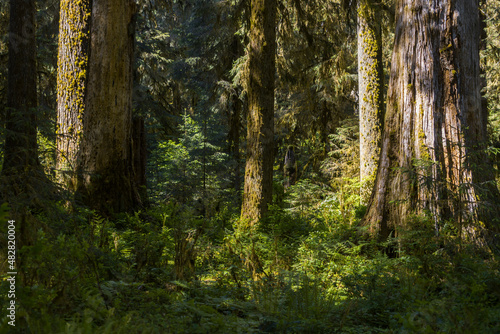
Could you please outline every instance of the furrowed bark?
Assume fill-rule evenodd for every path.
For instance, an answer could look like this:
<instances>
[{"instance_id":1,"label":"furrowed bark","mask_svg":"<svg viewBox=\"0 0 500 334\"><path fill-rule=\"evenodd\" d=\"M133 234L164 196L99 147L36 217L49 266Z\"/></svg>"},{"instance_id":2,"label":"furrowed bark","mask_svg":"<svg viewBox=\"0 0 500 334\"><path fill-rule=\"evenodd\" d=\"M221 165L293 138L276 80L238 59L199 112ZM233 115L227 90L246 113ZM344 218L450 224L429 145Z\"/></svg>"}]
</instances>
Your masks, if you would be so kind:
<instances>
[{"instance_id":1,"label":"furrowed bark","mask_svg":"<svg viewBox=\"0 0 500 334\"><path fill-rule=\"evenodd\" d=\"M276 0L252 0L251 7L250 41L249 47L246 90L248 95L247 146L244 192L242 210L242 217L254 224L266 214L268 205L272 200L272 186L274 155L274 87L275 65L276 39L275 25L276 19Z\"/></svg>"},{"instance_id":2,"label":"furrowed bark","mask_svg":"<svg viewBox=\"0 0 500 334\"><path fill-rule=\"evenodd\" d=\"M404 224L412 214L429 212L436 224L436 233L444 220L451 219L457 223L463 237L479 246L484 246L498 227L494 217L498 217L498 208L494 204L498 199L498 189L487 182L494 180L484 149L486 142L486 112L481 105L479 56L480 24L477 0L440 0L431 2L422 0L398 0L395 45L393 55L381 155L376 180L364 222L374 234L378 234L383 238Z\"/></svg>"},{"instance_id":3,"label":"furrowed bark","mask_svg":"<svg viewBox=\"0 0 500 334\"><path fill-rule=\"evenodd\" d=\"M382 42L380 22L380 11L375 3L374 5L371 0L358 0L357 20L358 61L359 105L360 143L360 179L362 182L361 194L362 202L366 203L369 199L370 193L374 183L380 151L383 109L384 105L383 100L383 77L382 54Z\"/></svg>"},{"instance_id":4,"label":"furrowed bark","mask_svg":"<svg viewBox=\"0 0 500 334\"><path fill-rule=\"evenodd\" d=\"M83 122L83 133L78 168L79 178L77 192L85 204L103 213L131 211L141 203L136 184L133 167L132 126L132 71L134 48L134 26L135 4L130 0L102 0L93 2L91 21L91 50L89 61L87 92L84 100L86 111Z\"/></svg>"}]
</instances>

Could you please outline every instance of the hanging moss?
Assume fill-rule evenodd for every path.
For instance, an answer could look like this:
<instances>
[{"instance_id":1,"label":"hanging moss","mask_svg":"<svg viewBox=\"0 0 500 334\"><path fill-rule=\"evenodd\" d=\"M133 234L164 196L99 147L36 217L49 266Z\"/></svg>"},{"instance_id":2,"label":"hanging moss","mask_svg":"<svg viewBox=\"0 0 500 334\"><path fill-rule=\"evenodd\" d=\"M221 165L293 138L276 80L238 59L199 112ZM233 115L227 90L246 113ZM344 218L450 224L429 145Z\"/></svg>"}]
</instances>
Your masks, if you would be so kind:
<instances>
[{"instance_id":1,"label":"hanging moss","mask_svg":"<svg viewBox=\"0 0 500 334\"><path fill-rule=\"evenodd\" d=\"M134 1L106 0L93 2L91 24L92 51L87 60L80 60L80 64L89 64L84 73L86 77L86 95L78 102L83 103L85 113L74 115L75 119L84 121L82 131L75 130L75 139L81 139L78 169L77 195L90 207L104 214L135 210L141 203L134 175L132 140L132 66L134 38L133 29Z\"/></svg>"}]
</instances>

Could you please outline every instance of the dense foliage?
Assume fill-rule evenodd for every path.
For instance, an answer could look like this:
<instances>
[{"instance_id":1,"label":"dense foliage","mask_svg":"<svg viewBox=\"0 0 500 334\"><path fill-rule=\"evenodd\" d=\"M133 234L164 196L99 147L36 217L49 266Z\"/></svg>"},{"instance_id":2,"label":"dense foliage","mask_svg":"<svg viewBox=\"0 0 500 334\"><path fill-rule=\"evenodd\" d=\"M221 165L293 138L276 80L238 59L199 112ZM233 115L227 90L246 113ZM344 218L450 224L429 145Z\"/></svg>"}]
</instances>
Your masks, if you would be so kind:
<instances>
[{"instance_id":1,"label":"dense foliage","mask_svg":"<svg viewBox=\"0 0 500 334\"><path fill-rule=\"evenodd\" d=\"M224 1L139 1L136 31L136 62L134 70L134 115L145 119L147 134L147 188L150 205L137 212L106 216L85 207L60 188L53 197L17 198L18 207L0 206L0 302L1 308L0 333L490 333L500 332L500 266L498 253L483 254L463 240L454 221L449 221L436 237L432 216L413 216L409 225L387 240L379 241L369 238L359 224L367 208L360 204L359 159L359 132L357 118L356 15L352 1L279 1L278 26L274 195L269 215L256 229L249 229L239 220L244 167L246 95L243 85L250 12L246 0ZM58 0L38 1L39 141L40 162L54 186L55 151L56 65ZM499 52L500 1L492 0L484 5L487 38L482 52L490 119L491 158L500 147ZM9 212L21 213L30 231L24 247L18 250L19 273L16 289L16 328L11 327L3 313L8 302L7 259L7 224ZM5 118L8 6L0 1L0 120ZM390 66L393 32L393 1L383 0L384 62L386 74ZM293 146L297 157L298 182L284 190L283 159L288 146Z\"/></svg>"}]
</instances>

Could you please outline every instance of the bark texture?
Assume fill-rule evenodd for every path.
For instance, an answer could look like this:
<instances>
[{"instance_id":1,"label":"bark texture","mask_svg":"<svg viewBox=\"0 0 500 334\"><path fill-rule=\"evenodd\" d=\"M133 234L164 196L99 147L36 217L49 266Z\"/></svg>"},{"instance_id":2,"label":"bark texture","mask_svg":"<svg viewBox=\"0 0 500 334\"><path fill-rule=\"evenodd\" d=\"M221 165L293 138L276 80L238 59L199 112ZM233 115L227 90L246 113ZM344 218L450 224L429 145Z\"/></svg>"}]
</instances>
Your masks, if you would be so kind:
<instances>
[{"instance_id":1,"label":"bark texture","mask_svg":"<svg viewBox=\"0 0 500 334\"><path fill-rule=\"evenodd\" d=\"M10 0L10 9L9 48L8 71L8 81L6 127L6 133L3 168L2 173L7 176L15 174L29 173L40 166L38 158L37 143L37 123L36 110L37 106L36 61L35 23L36 5L35 0Z\"/></svg>"},{"instance_id":2,"label":"bark texture","mask_svg":"<svg viewBox=\"0 0 500 334\"><path fill-rule=\"evenodd\" d=\"M276 39L275 25L276 19L276 0L251 0L250 40L248 50L247 78L246 87L248 99L247 136L247 147L244 192L242 210L242 217L253 224L263 217L267 211L267 206L272 202L272 186L274 155L274 86Z\"/></svg>"},{"instance_id":3,"label":"bark texture","mask_svg":"<svg viewBox=\"0 0 500 334\"><path fill-rule=\"evenodd\" d=\"M488 203L498 200L498 190L494 187L488 187L484 182L493 180L493 176L486 161L486 155L481 151L486 140L486 111L481 106L479 54L480 32L478 0L399 0L397 4L395 46L393 54L380 162L375 185L364 222L370 226L371 231L384 237L406 221L411 214L427 211L433 216L438 231L441 221L452 219L459 224L459 228L470 241L483 246L488 230L498 229L493 220L478 221L484 216L498 217L498 209L491 207L487 213ZM489 195L484 192L487 187Z\"/></svg>"},{"instance_id":4,"label":"bark texture","mask_svg":"<svg viewBox=\"0 0 500 334\"><path fill-rule=\"evenodd\" d=\"M85 110L85 103L86 81L88 74L88 65L90 28L91 0L81 0L77 1L67 0L62 0L60 4L60 12L58 58L57 97L57 150L56 167L58 180L68 189L73 190L75 183L73 179L77 164L77 160L83 128L83 118Z\"/></svg>"},{"instance_id":5,"label":"bark texture","mask_svg":"<svg viewBox=\"0 0 500 334\"><path fill-rule=\"evenodd\" d=\"M9 53L5 135L4 158L0 183L0 203L7 202L10 208L9 217L16 221L16 244L18 249L27 246L33 245L37 232L45 227L38 220L34 218L32 212L38 212L45 207L39 198L52 199L52 190L39 162L37 144L37 80L35 25L36 0L10 0L10 20L8 44ZM20 281L26 284L25 258L23 254L19 254L16 260L16 265ZM0 261L5 260L1 255Z\"/></svg>"},{"instance_id":6,"label":"bark texture","mask_svg":"<svg viewBox=\"0 0 500 334\"><path fill-rule=\"evenodd\" d=\"M83 134L79 164L79 182L77 192L86 204L104 213L127 211L133 210L140 202L133 169L132 124L132 72L134 41L134 27L135 5L132 0L102 0L93 2L91 20L91 49L89 61L87 92L84 101L86 109L83 124Z\"/></svg>"},{"instance_id":7,"label":"bark texture","mask_svg":"<svg viewBox=\"0 0 500 334\"><path fill-rule=\"evenodd\" d=\"M358 66L359 100L360 148L360 178L363 184L361 191L362 201L366 203L368 201L375 178L380 150L382 128L383 102L383 75L382 52L382 42L380 20L380 11L377 5L373 4L371 0L358 0L357 17Z\"/></svg>"}]
</instances>

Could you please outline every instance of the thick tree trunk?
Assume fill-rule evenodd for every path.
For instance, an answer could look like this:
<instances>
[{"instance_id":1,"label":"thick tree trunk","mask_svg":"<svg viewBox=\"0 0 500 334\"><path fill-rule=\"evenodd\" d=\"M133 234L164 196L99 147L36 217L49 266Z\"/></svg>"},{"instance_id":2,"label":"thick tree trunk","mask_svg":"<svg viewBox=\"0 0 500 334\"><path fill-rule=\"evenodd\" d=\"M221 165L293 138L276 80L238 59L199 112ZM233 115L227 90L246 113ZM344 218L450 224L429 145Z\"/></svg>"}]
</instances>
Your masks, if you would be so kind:
<instances>
[{"instance_id":1,"label":"thick tree trunk","mask_svg":"<svg viewBox=\"0 0 500 334\"><path fill-rule=\"evenodd\" d=\"M33 245L38 230L45 228L31 215L31 210L37 210L44 206L39 202L39 198L50 198L53 190L48 183L38 159L37 138L37 79L35 26L36 0L10 0L10 20L8 46L9 53L8 66L8 77L6 113L4 158L0 183L0 203L7 202L11 210L8 216L15 221L16 231L16 245L18 250L25 246ZM23 254L19 254L16 263L16 271L18 271L20 280L25 283L25 259ZM0 260L5 260L1 255Z\"/></svg>"},{"instance_id":2,"label":"thick tree trunk","mask_svg":"<svg viewBox=\"0 0 500 334\"><path fill-rule=\"evenodd\" d=\"M486 140L486 112L481 106L479 55L480 31L478 0L440 0L431 2L424 0L398 0L396 32L380 162L375 185L364 222L370 226L371 231L385 238L393 230L404 223L412 213L430 212L434 219L438 231L441 221L451 218L470 241L483 246L488 229L496 229L491 219L478 223L478 215L483 213L489 199L479 188L486 187L483 182L492 180L492 175L485 164L486 156L481 151ZM497 187L490 187L490 194L498 195ZM498 211L492 211L490 217L498 217Z\"/></svg>"},{"instance_id":3,"label":"thick tree trunk","mask_svg":"<svg viewBox=\"0 0 500 334\"><path fill-rule=\"evenodd\" d=\"M380 149L382 127L383 101L383 76L381 30L380 23L380 11L377 6L373 4L371 0L358 0L357 20L358 62L359 106L360 142L360 178L362 182L361 194L362 202L368 202L371 190L375 179Z\"/></svg>"},{"instance_id":4,"label":"thick tree trunk","mask_svg":"<svg viewBox=\"0 0 500 334\"><path fill-rule=\"evenodd\" d=\"M134 24L135 6L133 0L101 0L93 2L91 20L91 51L89 59L89 66L87 90L84 101L86 109L83 124L83 136L81 146L81 155L79 159L79 182L77 192L86 204L104 213L127 211L134 209L140 202L133 170L133 151L131 138L132 126L132 67L134 43Z\"/></svg>"},{"instance_id":5,"label":"thick tree trunk","mask_svg":"<svg viewBox=\"0 0 500 334\"><path fill-rule=\"evenodd\" d=\"M10 0L10 9L9 47L6 128L6 136L2 174L8 176L26 173L30 173L34 170L41 170L38 158L37 143L37 122L36 118L37 98L36 73L37 73L36 62L35 19L36 9L35 0Z\"/></svg>"},{"instance_id":6,"label":"thick tree trunk","mask_svg":"<svg viewBox=\"0 0 500 334\"><path fill-rule=\"evenodd\" d=\"M263 217L267 211L267 206L272 202L272 186L274 155L274 84L276 40L275 24L276 20L276 0L251 0L250 40L249 47L246 89L248 94L247 143L246 165L244 191L242 210L242 217L253 224Z\"/></svg>"},{"instance_id":7,"label":"thick tree trunk","mask_svg":"<svg viewBox=\"0 0 500 334\"><path fill-rule=\"evenodd\" d=\"M74 1L70 0L61 0L60 7L59 42L58 53L57 100L57 150L56 167L58 180L68 189L73 190L76 184L74 178L77 164L77 160L83 128L83 119L85 108L86 81L88 74L88 66L91 4L91 0Z\"/></svg>"}]
</instances>

